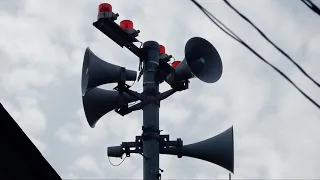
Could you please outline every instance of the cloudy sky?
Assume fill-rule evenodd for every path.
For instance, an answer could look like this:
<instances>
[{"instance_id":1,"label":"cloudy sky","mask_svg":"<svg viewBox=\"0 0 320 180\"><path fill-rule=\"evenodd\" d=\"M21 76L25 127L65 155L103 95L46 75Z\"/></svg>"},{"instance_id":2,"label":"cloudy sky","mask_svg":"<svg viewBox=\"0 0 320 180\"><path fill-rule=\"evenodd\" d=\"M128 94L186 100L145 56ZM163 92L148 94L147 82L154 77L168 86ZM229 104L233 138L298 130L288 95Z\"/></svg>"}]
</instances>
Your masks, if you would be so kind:
<instances>
[{"instance_id":1,"label":"cloudy sky","mask_svg":"<svg viewBox=\"0 0 320 180\"><path fill-rule=\"evenodd\" d=\"M103 117L92 130L87 123L83 111L80 87L81 68L85 49L88 45L93 52L106 61L135 70L138 68L138 59L129 51L120 47L91 25L96 19L98 5L104 1L98 0L54 0L50 1L34 0L0 0L0 56L1 60L0 73L0 101L63 179L142 179L142 156L135 154L118 167L111 166L106 155L106 148L127 141L133 141L135 136L141 134L142 112L138 111L124 117L112 112ZM154 40L166 46L167 53L171 54L177 59L183 59L185 42L191 37L198 36L208 39L218 50L223 61L224 71L221 79L216 84L205 84L194 78L191 82L190 89L176 94L162 102L160 113L160 127L174 139L181 137L185 144L192 143L214 136L234 125L235 155L235 179L320 178L319 163L320 139L320 111L278 74L242 46L223 33L212 23L188 0L137 1L110 0L114 11L120 14L118 22L123 19L131 19L141 32L139 37L141 41ZM319 82L320 33L320 18L298 0L230 0L232 4L246 15L276 43L289 54ZM284 57L262 38L257 32L230 9L220 0L203 0L199 2L228 26L256 50L282 70L320 104L320 90ZM164 170L163 179L228 179L228 171L211 163L189 158L178 158L174 156L161 156L160 168ZM134 90L141 90L141 83L135 83ZM168 85L161 85L161 92L168 89ZM116 165L121 159L110 159ZM320 6L320 0L313 1Z\"/></svg>"}]
</instances>

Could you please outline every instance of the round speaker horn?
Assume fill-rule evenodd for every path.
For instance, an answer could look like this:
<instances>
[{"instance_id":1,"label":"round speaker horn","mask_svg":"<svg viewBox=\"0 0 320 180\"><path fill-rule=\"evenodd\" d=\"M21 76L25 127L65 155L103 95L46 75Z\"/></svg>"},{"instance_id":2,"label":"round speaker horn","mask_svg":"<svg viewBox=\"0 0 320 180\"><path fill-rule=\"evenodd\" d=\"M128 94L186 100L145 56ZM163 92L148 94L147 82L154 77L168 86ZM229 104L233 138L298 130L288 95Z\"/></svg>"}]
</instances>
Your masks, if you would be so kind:
<instances>
[{"instance_id":1,"label":"round speaker horn","mask_svg":"<svg viewBox=\"0 0 320 180\"><path fill-rule=\"evenodd\" d=\"M189 39L185 47L185 59L187 64L194 76L195 76L199 79L207 83L213 83L219 80L222 74L223 69L221 60L220 56L215 48L211 43L204 39L199 37L194 37L190 39Z\"/></svg>"}]
</instances>

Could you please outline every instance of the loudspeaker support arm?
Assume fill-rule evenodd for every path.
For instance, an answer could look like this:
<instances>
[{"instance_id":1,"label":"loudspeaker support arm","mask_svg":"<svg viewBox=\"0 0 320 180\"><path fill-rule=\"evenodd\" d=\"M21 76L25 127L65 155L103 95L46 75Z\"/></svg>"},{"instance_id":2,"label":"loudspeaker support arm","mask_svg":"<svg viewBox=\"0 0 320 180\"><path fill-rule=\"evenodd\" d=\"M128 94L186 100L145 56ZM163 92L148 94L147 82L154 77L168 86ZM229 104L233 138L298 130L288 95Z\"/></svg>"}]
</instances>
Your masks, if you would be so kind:
<instances>
[{"instance_id":1,"label":"loudspeaker support arm","mask_svg":"<svg viewBox=\"0 0 320 180\"><path fill-rule=\"evenodd\" d=\"M133 105L129 107L128 106L128 105L125 106L121 108L115 110L117 113L123 116L124 116L132 112L137 110L141 110L144 104L143 102L139 102L139 103Z\"/></svg>"},{"instance_id":2,"label":"loudspeaker support arm","mask_svg":"<svg viewBox=\"0 0 320 180\"><path fill-rule=\"evenodd\" d=\"M133 153L142 154L143 144L143 136L136 136L136 138L135 142L122 142L120 146L118 146L108 147L108 156L111 157L117 157L121 158L124 153L128 157L130 157L130 154ZM175 141L170 141L169 139L169 135L160 135L157 139L159 143L159 150L160 154L171 154L168 152L175 151L176 156L177 154L180 159L182 157L177 149L181 148L183 146L183 142L180 137ZM149 158L144 156L144 158ZM133 148L135 149L130 149Z\"/></svg>"},{"instance_id":3,"label":"loudspeaker support arm","mask_svg":"<svg viewBox=\"0 0 320 180\"><path fill-rule=\"evenodd\" d=\"M143 106L143 103L141 102L138 103L128 108L130 112L129 113L137 110L141 110Z\"/></svg>"},{"instance_id":4,"label":"loudspeaker support arm","mask_svg":"<svg viewBox=\"0 0 320 180\"><path fill-rule=\"evenodd\" d=\"M125 47L138 57L140 57L141 51L140 53L140 48L133 44L133 42L139 42L139 40L122 29L117 23L113 21L108 18L102 18L104 19L100 19L93 23L94 26L99 30L106 35L112 40L122 47L122 48Z\"/></svg>"},{"instance_id":5,"label":"loudspeaker support arm","mask_svg":"<svg viewBox=\"0 0 320 180\"><path fill-rule=\"evenodd\" d=\"M125 88L124 91L125 92L129 95L136 98L141 101L143 101L145 98L141 95L142 94L135 91L133 91L127 88Z\"/></svg>"},{"instance_id":6,"label":"loudspeaker support arm","mask_svg":"<svg viewBox=\"0 0 320 180\"><path fill-rule=\"evenodd\" d=\"M165 99L172 95L176 92L178 91L174 89L169 89L171 90L168 90L157 95L156 99L157 97L157 101L158 99L160 101Z\"/></svg>"}]
</instances>

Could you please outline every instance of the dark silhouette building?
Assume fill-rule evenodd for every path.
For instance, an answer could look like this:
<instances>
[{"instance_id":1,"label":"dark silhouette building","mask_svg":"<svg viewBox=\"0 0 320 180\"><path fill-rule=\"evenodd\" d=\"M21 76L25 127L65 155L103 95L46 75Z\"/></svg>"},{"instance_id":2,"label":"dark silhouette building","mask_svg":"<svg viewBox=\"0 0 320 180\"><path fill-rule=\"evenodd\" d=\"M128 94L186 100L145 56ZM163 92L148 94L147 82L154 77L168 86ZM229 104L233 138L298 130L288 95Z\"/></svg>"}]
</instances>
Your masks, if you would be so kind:
<instances>
[{"instance_id":1,"label":"dark silhouette building","mask_svg":"<svg viewBox=\"0 0 320 180\"><path fill-rule=\"evenodd\" d=\"M60 176L57 173L45 159L40 152L15 121L6 110L0 102L0 179L3 180L54 180L61 180Z\"/></svg>"}]
</instances>

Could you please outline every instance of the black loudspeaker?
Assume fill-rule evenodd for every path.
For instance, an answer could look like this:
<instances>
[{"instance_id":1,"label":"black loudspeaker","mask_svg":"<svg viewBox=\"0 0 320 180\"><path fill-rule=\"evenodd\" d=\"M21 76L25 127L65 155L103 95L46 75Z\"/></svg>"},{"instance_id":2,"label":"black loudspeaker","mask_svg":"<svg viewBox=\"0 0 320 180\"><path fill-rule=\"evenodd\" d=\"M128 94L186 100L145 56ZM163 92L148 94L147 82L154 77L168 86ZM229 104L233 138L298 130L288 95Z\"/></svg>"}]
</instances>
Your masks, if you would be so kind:
<instances>
[{"instance_id":1,"label":"black loudspeaker","mask_svg":"<svg viewBox=\"0 0 320 180\"><path fill-rule=\"evenodd\" d=\"M122 157L122 156L125 152L122 147L123 146L110 146L112 147L108 147L107 151L108 157Z\"/></svg>"},{"instance_id":2,"label":"black loudspeaker","mask_svg":"<svg viewBox=\"0 0 320 180\"><path fill-rule=\"evenodd\" d=\"M233 126L218 135L203 141L199 142L193 144L185 145L179 148L171 147L163 149L160 153L163 154L178 155L178 157L186 156L201 159L213 163L222 167L228 170L233 173L234 171L234 154L233 131Z\"/></svg>"},{"instance_id":3,"label":"black loudspeaker","mask_svg":"<svg viewBox=\"0 0 320 180\"><path fill-rule=\"evenodd\" d=\"M91 51L89 47L88 46L85 52L82 70L82 74L81 85L82 93L83 95L88 91L93 88L103 84L120 82L121 78L121 71L123 67L117 66L104 61L98 57ZM129 81L135 81L137 76L137 72L135 71L130 70L126 70L126 80Z\"/></svg>"},{"instance_id":4,"label":"black loudspeaker","mask_svg":"<svg viewBox=\"0 0 320 180\"><path fill-rule=\"evenodd\" d=\"M199 37L194 37L189 39L185 47L185 57L183 61L175 68L173 74L169 74L167 78L167 82L172 82L176 80L186 80L195 76L196 77L204 82L209 83L213 83L219 80L222 74L223 69L221 60L220 56L215 48L211 43L204 39Z\"/></svg>"},{"instance_id":5,"label":"black loudspeaker","mask_svg":"<svg viewBox=\"0 0 320 180\"><path fill-rule=\"evenodd\" d=\"M132 102L137 101L137 99L125 93L123 93L122 99L121 97L120 99L121 95L118 91L105 90L98 88L94 88L89 91L83 96L82 97L84 110L85 112L86 118L90 126L90 127L94 128L95 125L99 119L107 113L117 108L120 108L125 104Z\"/></svg>"}]
</instances>

